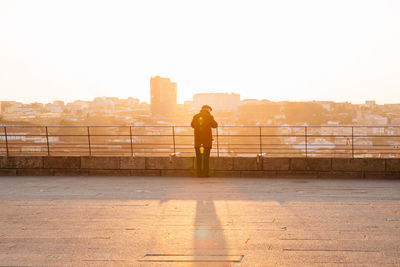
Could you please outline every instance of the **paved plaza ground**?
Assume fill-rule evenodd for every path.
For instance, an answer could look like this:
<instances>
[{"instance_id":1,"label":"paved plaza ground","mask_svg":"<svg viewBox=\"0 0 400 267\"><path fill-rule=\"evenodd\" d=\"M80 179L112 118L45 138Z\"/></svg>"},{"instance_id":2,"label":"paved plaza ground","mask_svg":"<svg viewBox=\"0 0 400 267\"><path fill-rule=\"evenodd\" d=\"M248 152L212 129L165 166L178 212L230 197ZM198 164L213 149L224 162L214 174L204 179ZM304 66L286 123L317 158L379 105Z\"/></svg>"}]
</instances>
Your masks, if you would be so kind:
<instances>
[{"instance_id":1,"label":"paved plaza ground","mask_svg":"<svg viewBox=\"0 0 400 267\"><path fill-rule=\"evenodd\" d=\"M218 178L118 177L0 177L0 266L283 266L308 266L312 265L337 266L400 266L400 180L296 179Z\"/></svg>"}]
</instances>

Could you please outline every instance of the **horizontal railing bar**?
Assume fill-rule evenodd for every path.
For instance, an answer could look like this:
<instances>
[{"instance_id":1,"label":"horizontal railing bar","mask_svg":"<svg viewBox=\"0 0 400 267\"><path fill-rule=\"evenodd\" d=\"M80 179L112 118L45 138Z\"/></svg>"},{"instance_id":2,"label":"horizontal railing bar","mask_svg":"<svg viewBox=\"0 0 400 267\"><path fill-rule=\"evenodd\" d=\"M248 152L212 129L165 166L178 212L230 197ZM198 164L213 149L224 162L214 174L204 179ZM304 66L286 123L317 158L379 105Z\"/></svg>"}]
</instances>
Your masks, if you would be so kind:
<instances>
[{"instance_id":1,"label":"horizontal railing bar","mask_svg":"<svg viewBox=\"0 0 400 267\"><path fill-rule=\"evenodd\" d=\"M378 145L358 144L354 144L354 148L359 147L372 147L370 148L379 147L392 147L397 150L400 144L382 144ZM337 147L348 147L348 144L340 144L336 143L332 144L314 143L307 146L314 147L328 147L332 146ZM302 143L291 143L289 144L265 144L266 147L283 147L302 146L306 144ZM10 146L15 145L13 146L20 145L28 145L37 146L44 145L47 143L43 142L32 143L30 142L12 142L12 141L8 143ZM104 143L102 142L98 143L94 142L93 144L103 145L120 146L129 146L129 142L121 142L117 143L113 142L108 142ZM257 147L258 144L232 143L230 144L222 144L221 147L240 146L244 146ZM81 145L84 146L88 144L82 143L54 143L50 146L58 145L71 146L77 146ZM134 143L134 145L173 145L166 143L153 143L147 142L145 143L142 142L138 143ZM184 146L193 147L193 144L178 143L177 146Z\"/></svg>"},{"instance_id":2,"label":"horizontal railing bar","mask_svg":"<svg viewBox=\"0 0 400 267\"><path fill-rule=\"evenodd\" d=\"M306 127L313 128L352 128L350 127L359 128L400 128L400 125L263 125L259 126L253 125L219 125L218 128L280 128L302 128ZM2 127L25 128L43 128L47 127L58 128L84 128L88 127L93 128L102 128L100 127L117 128L129 127L136 128L146 128L150 127L163 128L171 127L192 128L188 125L147 125L143 126L131 125L49 125L45 126L39 125L2 125Z\"/></svg>"},{"instance_id":3,"label":"horizontal railing bar","mask_svg":"<svg viewBox=\"0 0 400 267\"><path fill-rule=\"evenodd\" d=\"M262 134L261 135L257 134L230 134L228 135L220 134L219 137L260 137L258 136L265 137L304 137L304 134L278 134L274 135ZM50 134L49 132L48 137L76 137L78 136L87 137L87 134ZM348 137L346 138L352 137L351 134L326 135L325 135L307 134L308 137ZM46 134L11 134L7 133L7 137L19 136L32 137L46 137ZM90 134L90 136L107 137L111 137L115 136L122 137L130 137L130 134ZM354 138L361 137L387 137L391 138L400 137L400 135L353 135ZM132 137L137 136L152 136L169 137L174 136L171 134L133 134ZM176 134L175 136L184 137L192 137L195 135L180 135Z\"/></svg>"},{"instance_id":4,"label":"horizontal railing bar","mask_svg":"<svg viewBox=\"0 0 400 267\"><path fill-rule=\"evenodd\" d=\"M400 143L396 144L382 144L378 145L358 144L354 144L354 147L389 147L400 146ZM37 143L27 142L14 142L11 140L8 145L29 145L33 146L46 145L46 141ZM341 146L347 146L349 145L335 143L331 144L319 143L309 143L308 146L336 146L334 147ZM277 144L268 143L262 145L271 146L301 146L305 144L303 143L278 144ZM122 142L98 143L94 142L93 144L98 144L118 146L127 145L127 146L131 143L127 142ZM239 143L220 143L220 145L233 146L247 145L248 146L257 146L257 144ZM49 146L60 145L88 145L85 143L76 143L61 142L57 143L53 143ZM159 143L145 143L139 142L141 143L133 143L136 145L152 145L156 144L161 145L171 145L173 144ZM193 146L193 144L178 143L177 146ZM400 148L395 148L400 150Z\"/></svg>"}]
</instances>

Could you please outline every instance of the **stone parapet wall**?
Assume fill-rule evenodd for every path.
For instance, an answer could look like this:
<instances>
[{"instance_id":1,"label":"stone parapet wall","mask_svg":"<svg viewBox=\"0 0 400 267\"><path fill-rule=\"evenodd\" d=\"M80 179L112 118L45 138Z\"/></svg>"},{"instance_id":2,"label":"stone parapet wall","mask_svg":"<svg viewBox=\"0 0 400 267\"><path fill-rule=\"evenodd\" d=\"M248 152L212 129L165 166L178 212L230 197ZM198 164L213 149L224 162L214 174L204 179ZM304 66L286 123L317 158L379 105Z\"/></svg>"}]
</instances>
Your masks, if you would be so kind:
<instances>
[{"instance_id":1,"label":"stone parapet wall","mask_svg":"<svg viewBox=\"0 0 400 267\"><path fill-rule=\"evenodd\" d=\"M400 178L400 159L366 158L272 158L220 157L210 159L211 175L217 177L289 177L322 178ZM174 176L189 177L195 175L195 159L191 157L92 157L85 156L77 157L30 157L23 156L19 157L0 157L0 175L11 176L21 175L57 176L87 176L91 175L104 176Z\"/></svg>"}]
</instances>

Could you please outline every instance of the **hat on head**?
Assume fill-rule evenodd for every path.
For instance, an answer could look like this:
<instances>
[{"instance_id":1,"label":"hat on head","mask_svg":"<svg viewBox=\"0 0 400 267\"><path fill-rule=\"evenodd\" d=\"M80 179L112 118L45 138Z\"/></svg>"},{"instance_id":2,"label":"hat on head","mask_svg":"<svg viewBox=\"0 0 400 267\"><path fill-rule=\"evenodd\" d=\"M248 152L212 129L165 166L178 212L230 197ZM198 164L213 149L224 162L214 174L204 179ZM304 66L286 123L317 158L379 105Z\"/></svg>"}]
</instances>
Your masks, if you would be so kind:
<instances>
[{"instance_id":1,"label":"hat on head","mask_svg":"<svg viewBox=\"0 0 400 267\"><path fill-rule=\"evenodd\" d=\"M208 110L212 111L212 108L208 105L203 105L201 109L203 110L204 109L210 109Z\"/></svg>"}]
</instances>

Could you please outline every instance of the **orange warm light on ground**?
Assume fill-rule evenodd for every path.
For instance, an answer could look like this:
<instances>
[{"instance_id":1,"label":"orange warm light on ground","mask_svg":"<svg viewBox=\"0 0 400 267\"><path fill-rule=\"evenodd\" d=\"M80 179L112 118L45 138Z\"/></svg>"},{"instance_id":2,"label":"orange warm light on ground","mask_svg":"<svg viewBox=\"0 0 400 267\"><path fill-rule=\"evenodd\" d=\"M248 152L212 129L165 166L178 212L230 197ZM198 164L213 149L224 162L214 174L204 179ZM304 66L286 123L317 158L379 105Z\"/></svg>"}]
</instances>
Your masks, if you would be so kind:
<instances>
[{"instance_id":1,"label":"orange warm light on ground","mask_svg":"<svg viewBox=\"0 0 400 267\"><path fill-rule=\"evenodd\" d=\"M3 265L20 266L67 265L76 266L96 264L105 265L139 265L146 262L157 264L185 262L191 264L202 262L218 266L237 263L242 266L273 265L296 265L319 266L323 264L350 264L355 262L362 265L396 265L400 263L397 255L399 239L397 228L400 214L398 197L399 185L395 180L319 179L189 178L159 177L57 177L1 177L0 182L0 233L3 245L0 249L0 260Z\"/></svg>"}]
</instances>

